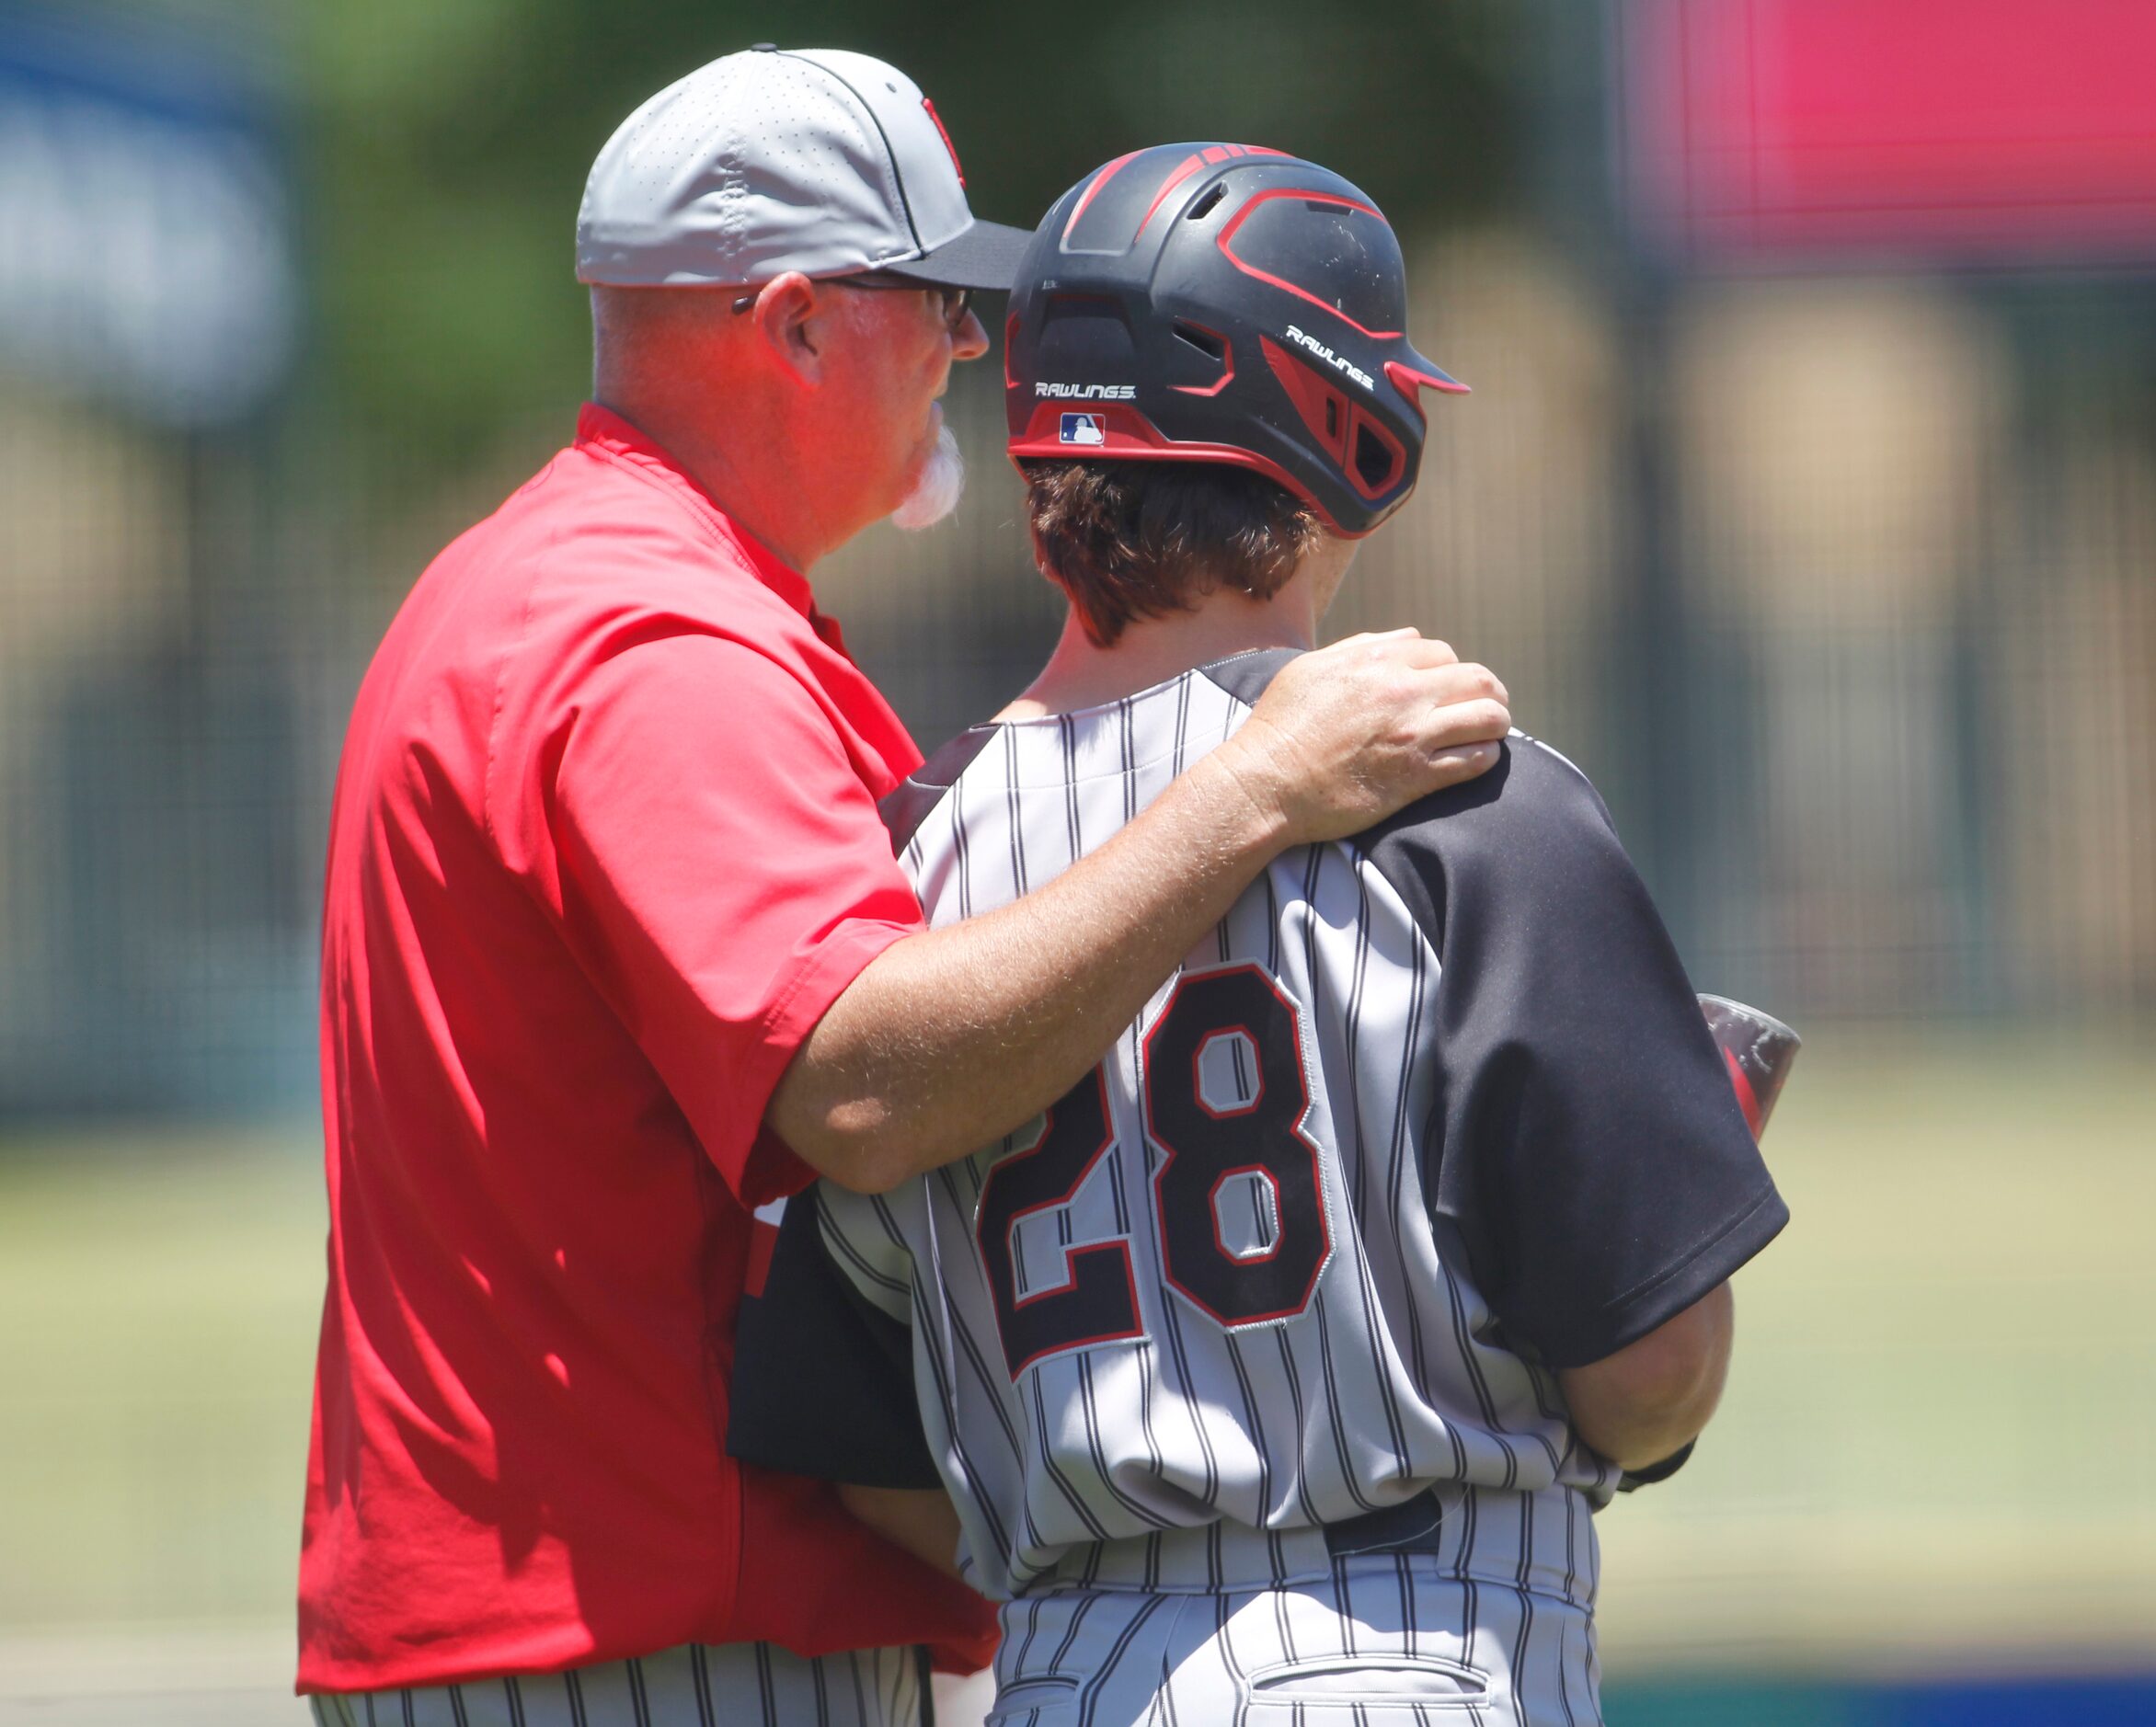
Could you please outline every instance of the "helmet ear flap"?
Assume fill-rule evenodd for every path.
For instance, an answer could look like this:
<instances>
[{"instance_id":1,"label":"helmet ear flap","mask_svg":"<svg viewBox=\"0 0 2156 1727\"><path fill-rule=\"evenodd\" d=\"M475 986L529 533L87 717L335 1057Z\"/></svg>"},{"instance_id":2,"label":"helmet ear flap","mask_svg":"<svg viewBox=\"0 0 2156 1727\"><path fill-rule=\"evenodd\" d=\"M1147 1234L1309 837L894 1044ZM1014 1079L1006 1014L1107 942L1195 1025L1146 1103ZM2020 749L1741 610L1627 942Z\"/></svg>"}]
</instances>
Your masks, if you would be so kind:
<instances>
[{"instance_id":1,"label":"helmet ear flap","mask_svg":"<svg viewBox=\"0 0 2156 1727\"><path fill-rule=\"evenodd\" d=\"M1373 503L1385 497L1400 481L1408 464L1405 444L1388 426L1308 365L1261 333L1260 349L1313 438L1362 498Z\"/></svg>"},{"instance_id":2,"label":"helmet ear flap","mask_svg":"<svg viewBox=\"0 0 2156 1727\"><path fill-rule=\"evenodd\" d=\"M1407 466L1406 448L1392 430L1358 406L1353 417L1352 460L1348 464L1348 477L1364 498L1376 502L1398 484Z\"/></svg>"},{"instance_id":3,"label":"helmet ear flap","mask_svg":"<svg viewBox=\"0 0 2156 1727\"><path fill-rule=\"evenodd\" d=\"M1347 468L1351 413L1346 394L1277 344L1269 336L1259 335L1260 350L1318 445L1343 469Z\"/></svg>"}]
</instances>

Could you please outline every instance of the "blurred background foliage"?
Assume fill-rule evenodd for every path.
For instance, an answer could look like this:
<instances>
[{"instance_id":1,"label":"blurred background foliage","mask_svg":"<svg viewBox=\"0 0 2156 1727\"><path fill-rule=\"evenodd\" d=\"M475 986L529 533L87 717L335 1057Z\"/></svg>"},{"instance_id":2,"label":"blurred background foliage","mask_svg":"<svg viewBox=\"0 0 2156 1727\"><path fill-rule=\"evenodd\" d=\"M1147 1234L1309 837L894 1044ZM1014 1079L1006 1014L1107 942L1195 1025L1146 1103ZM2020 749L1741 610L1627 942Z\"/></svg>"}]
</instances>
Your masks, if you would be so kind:
<instances>
[{"instance_id":1,"label":"blurred background foliage","mask_svg":"<svg viewBox=\"0 0 2156 1727\"><path fill-rule=\"evenodd\" d=\"M1396 219L1415 224L1497 206L1520 175L1516 77L1531 9L1475 0L1437 6L1393 0L1315 11L1280 0L1219 0L1176 6L1118 0L1069 12L999 5L843 3L779 9L735 3L685 7L675 0L382 0L315 8L290 51L313 99L305 169L313 187L325 362L351 430L377 456L434 469L483 443L499 426L571 405L589 363L584 299L568 271L576 199L591 159L619 120L655 89L726 49L765 37L849 46L901 64L932 97L959 148L976 212L1025 226L1069 184L1135 140L1248 139L1341 165Z\"/></svg>"}]
</instances>

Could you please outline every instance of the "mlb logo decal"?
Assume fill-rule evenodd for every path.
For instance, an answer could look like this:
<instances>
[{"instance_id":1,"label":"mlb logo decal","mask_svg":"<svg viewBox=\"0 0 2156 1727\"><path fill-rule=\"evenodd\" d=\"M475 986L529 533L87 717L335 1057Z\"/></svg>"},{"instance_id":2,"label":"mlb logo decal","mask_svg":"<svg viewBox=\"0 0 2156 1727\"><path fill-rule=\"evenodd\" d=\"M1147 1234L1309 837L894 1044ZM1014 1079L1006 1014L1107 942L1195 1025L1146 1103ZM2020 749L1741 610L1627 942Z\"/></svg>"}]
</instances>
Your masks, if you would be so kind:
<instances>
[{"instance_id":1,"label":"mlb logo decal","mask_svg":"<svg viewBox=\"0 0 2156 1727\"><path fill-rule=\"evenodd\" d=\"M1061 415L1059 442L1066 445L1100 446L1105 444L1104 417L1096 413L1065 412Z\"/></svg>"}]
</instances>

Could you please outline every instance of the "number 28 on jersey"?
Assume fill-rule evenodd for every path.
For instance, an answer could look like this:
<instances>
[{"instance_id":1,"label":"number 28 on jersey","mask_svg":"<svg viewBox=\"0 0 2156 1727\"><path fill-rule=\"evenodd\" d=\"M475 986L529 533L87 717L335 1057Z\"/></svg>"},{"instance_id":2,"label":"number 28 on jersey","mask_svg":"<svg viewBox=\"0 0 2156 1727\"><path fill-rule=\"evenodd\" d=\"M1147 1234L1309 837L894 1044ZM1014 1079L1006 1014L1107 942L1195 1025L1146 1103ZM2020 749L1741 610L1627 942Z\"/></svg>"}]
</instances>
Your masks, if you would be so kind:
<instances>
[{"instance_id":1,"label":"number 28 on jersey","mask_svg":"<svg viewBox=\"0 0 2156 1727\"><path fill-rule=\"evenodd\" d=\"M1304 1067L1300 1008L1261 967L1248 963L1180 977L1142 1043L1138 1084L1151 1175L1148 1184L1160 1279L1223 1329L1289 1319L1308 1307L1331 1248L1320 1147L1305 1129L1312 1101ZM1116 1145L1106 1067L1096 1067L1041 1117L1038 1128L989 1171L975 1215L974 1235L993 1301L1005 1363L1015 1381L1030 1364L1060 1352L1145 1335L1130 1232L1073 1247L1064 1214ZM1021 1229L1056 1230L1062 1279L1022 1286Z\"/></svg>"}]
</instances>

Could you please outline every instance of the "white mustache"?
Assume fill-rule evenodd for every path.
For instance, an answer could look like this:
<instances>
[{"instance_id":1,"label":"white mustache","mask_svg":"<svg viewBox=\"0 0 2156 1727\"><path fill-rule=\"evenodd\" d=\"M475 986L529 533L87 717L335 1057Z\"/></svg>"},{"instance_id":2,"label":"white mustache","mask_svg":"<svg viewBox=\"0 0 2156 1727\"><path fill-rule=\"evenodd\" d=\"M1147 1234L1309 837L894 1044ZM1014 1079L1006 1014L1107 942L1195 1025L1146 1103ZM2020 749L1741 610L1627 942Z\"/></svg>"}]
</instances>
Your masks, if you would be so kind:
<instances>
[{"instance_id":1,"label":"white mustache","mask_svg":"<svg viewBox=\"0 0 2156 1727\"><path fill-rule=\"evenodd\" d=\"M956 509L965 486L966 468L963 455L952 428L946 423L939 429L936 445L917 481L889 518L901 530L921 531L945 519Z\"/></svg>"}]
</instances>

